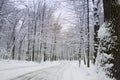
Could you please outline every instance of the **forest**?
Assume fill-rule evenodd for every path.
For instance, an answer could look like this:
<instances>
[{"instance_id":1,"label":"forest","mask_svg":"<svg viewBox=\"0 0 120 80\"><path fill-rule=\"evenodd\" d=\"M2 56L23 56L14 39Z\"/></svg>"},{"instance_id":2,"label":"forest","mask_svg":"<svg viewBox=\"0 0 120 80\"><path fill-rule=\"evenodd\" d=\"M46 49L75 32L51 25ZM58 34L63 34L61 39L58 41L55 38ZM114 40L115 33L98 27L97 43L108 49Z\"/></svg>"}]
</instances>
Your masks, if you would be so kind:
<instances>
[{"instance_id":1,"label":"forest","mask_svg":"<svg viewBox=\"0 0 120 80\"><path fill-rule=\"evenodd\" d=\"M90 67L94 65L96 68L98 74L102 70L104 71L106 76L112 79L108 79L108 80L120 80L120 0L0 0L0 60L8 60L23 61L41 63L51 61L49 62L60 61L78 61L79 63L79 67L80 69L82 65L82 61L87 68L92 68ZM41 79L34 79L37 80L43 80ZM102 80L107 80L106 78ZM16 80L18 79L13 79ZM25 79L28 80L30 79ZM46 80L48 79L43 79Z\"/></svg>"}]
</instances>

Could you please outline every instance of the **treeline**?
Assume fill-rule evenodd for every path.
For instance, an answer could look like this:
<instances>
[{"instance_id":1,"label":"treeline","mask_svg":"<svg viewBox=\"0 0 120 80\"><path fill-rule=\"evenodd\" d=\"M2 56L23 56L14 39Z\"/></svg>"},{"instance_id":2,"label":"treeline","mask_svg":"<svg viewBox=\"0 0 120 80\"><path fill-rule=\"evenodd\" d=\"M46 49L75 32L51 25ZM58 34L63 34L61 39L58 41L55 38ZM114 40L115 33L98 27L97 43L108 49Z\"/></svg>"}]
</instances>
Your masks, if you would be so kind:
<instances>
[{"instance_id":1,"label":"treeline","mask_svg":"<svg viewBox=\"0 0 120 80\"><path fill-rule=\"evenodd\" d=\"M56 4L48 5L48 4L45 0L35 1L34 0L27 4L25 1L19 1L19 3L25 8L21 9L20 10L18 6L17 8L13 1L7 0L1 0L0 3L0 42L1 49L0 56L1 58L6 59L24 60L33 61L37 61L46 60L46 53L53 53L48 55L51 57L54 57L55 53L55 49L54 49L56 42L56 36L59 34L61 27L60 23L56 20L55 19L53 14L54 12L57 8L55 8ZM59 17L58 18L59 20Z\"/></svg>"},{"instance_id":2,"label":"treeline","mask_svg":"<svg viewBox=\"0 0 120 80\"><path fill-rule=\"evenodd\" d=\"M70 32L66 32L63 30L62 29L64 26L63 22L61 18L61 12L56 18L55 12L59 7L60 6L60 2L58 1L53 1L49 2L46 0L33 0L29 2L23 1L21 0L19 1L1 0L0 3L0 58L3 59L22 60L33 61L42 62L40 61L52 60L50 61L57 60L78 60L78 56L76 55L80 54L84 56L86 51L84 47L85 45L81 48L80 44L84 41L79 40L79 37L86 35L87 34L79 35L81 34L77 35L74 33L77 28L73 27L75 28L69 29L72 31ZM85 31L81 32L84 33L84 32ZM76 25L71 25L74 26ZM81 53L84 52L83 54Z\"/></svg>"}]
</instances>

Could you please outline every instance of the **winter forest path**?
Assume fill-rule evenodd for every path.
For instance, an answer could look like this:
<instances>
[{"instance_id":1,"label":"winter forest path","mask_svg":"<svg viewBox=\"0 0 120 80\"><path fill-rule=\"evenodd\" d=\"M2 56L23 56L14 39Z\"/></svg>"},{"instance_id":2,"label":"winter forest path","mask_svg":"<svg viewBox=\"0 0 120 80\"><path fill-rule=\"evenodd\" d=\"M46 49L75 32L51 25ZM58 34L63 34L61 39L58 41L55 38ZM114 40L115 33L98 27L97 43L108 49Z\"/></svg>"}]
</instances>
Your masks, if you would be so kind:
<instances>
[{"instance_id":1,"label":"winter forest path","mask_svg":"<svg viewBox=\"0 0 120 80\"><path fill-rule=\"evenodd\" d=\"M66 63L62 64L50 67L38 70L25 74L17 77L13 79L10 80L61 80L62 76L62 75L65 69L66 70L67 69L67 65L65 64Z\"/></svg>"},{"instance_id":2,"label":"winter forest path","mask_svg":"<svg viewBox=\"0 0 120 80\"><path fill-rule=\"evenodd\" d=\"M40 63L40 64L32 62L18 61L14 61L10 60L12 61L1 60L0 63L0 80L106 80L104 79L100 79L104 77L100 76L96 73L96 69L94 65L91 64L91 67L89 68L86 67L86 64L85 66L82 60L81 64L79 68L79 64L78 61L58 61L50 62L48 61Z\"/></svg>"},{"instance_id":3,"label":"winter forest path","mask_svg":"<svg viewBox=\"0 0 120 80\"><path fill-rule=\"evenodd\" d=\"M84 68L86 67L82 66L80 68L78 67L78 63L76 62L62 62L61 64L46 68L45 68L38 70L25 74L24 74L13 79L10 80L87 80L91 77L88 76L91 76L89 72L90 71L85 71L88 70Z\"/></svg>"}]
</instances>

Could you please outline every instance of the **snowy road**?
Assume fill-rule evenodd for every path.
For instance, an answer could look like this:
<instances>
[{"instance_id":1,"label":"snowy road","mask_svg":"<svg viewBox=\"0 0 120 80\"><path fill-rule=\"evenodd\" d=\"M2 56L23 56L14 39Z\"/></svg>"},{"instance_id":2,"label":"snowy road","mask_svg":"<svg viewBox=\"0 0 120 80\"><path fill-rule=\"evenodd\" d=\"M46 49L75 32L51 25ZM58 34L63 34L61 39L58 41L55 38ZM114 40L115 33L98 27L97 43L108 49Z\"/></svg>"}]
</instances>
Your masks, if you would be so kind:
<instances>
[{"instance_id":1,"label":"snowy road","mask_svg":"<svg viewBox=\"0 0 120 80\"><path fill-rule=\"evenodd\" d=\"M111 79L107 79L103 74L103 73L101 74L103 75L99 74L96 73L96 69L94 65L90 65L92 66L89 68L86 67L83 62L81 62L81 66L79 68L78 63L78 61L63 61L49 62L45 62L40 64L31 62L17 61L0 61L0 80L109 80Z\"/></svg>"},{"instance_id":2,"label":"snowy road","mask_svg":"<svg viewBox=\"0 0 120 80\"><path fill-rule=\"evenodd\" d=\"M69 65L70 64L66 64L65 63L55 66L47 68L46 68L32 72L19 76L13 79L10 80L62 80L63 76L63 74L67 69Z\"/></svg>"}]
</instances>

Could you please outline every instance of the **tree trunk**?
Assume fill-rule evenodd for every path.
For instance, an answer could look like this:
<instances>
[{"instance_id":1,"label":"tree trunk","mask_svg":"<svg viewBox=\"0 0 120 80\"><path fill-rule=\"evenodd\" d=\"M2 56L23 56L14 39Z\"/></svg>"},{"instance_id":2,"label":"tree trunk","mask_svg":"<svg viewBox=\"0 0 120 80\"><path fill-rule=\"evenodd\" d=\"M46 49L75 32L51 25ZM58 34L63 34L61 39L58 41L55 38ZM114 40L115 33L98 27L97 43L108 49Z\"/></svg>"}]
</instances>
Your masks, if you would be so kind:
<instances>
[{"instance_id":1,"label":"tree trunk","mask_svg":"<svg viewBox=\"0 0 120 80\"><path fill-rule=\"evenodd\" d=\"M119 5L118 0L103 0L104 10L104 15L105 19L104 17L105 22L110 22L111 20L111 23L109 27L113 29L112 36L113 37L117 38L116 45L114 48L114 49L108 51L109 53L113 55L113 60L110 62L114 64L112 68L110 70L111 74L114 74L110 77L114 77L117 79L115 80L120 80L120 3Z\"/></svg>"},{"instance_id":2,"label":"tree trunk","mask_svg":"<svg viewBox=\"0 0 120 80\"><path fill-rule=\"evenodd\" d=\"M89 44L89 0L87 0L87 22L88 34L88 46L87 59L87 67L90 67L90 57L88 56L90 56L89 52L90 54L89 47L90 47Z\"/></svg>"}]
</instances>

